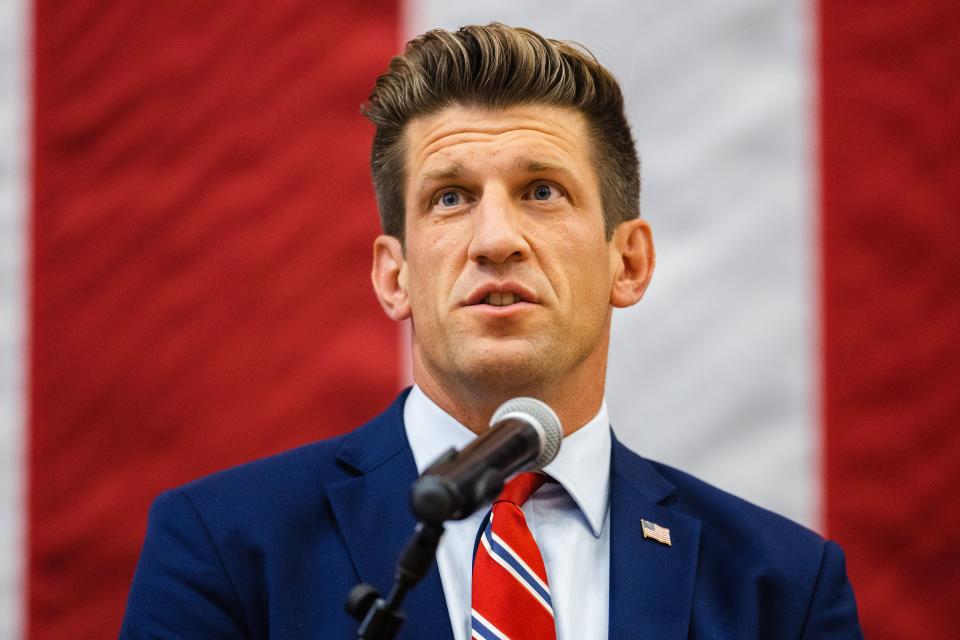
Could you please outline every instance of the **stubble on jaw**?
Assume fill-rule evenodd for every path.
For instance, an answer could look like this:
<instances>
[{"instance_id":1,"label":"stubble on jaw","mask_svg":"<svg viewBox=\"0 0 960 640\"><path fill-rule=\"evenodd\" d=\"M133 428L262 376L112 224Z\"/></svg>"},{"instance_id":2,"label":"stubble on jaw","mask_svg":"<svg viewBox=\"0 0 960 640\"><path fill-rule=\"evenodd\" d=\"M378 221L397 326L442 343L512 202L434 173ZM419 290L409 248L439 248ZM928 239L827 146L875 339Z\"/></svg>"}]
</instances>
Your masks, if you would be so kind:
<instances>
[{"instance_id":1,"label":"stubble on jaw","mask_svg":"<svg viewBox=\"0 0 960 640\"><path fill-rule=\"evenodd\" d=\"M432 365L424 360L414 334L413 357L414 381L446 412L476 433L482 433L488 426L489 418L498 406L510 399L521 396L537 398L565 415L564 430L568 434L584 424L599 410L599 400L588 390L595 384L604 385L609 342L609 315L606 322L607 330L599 335L597 348L580 353L573 361L573 367L564 368L559 365L566 359L545 352L542 346L527 338L512 338L527 343L525 356L520 349L509 358L492 345L487 353L460 353L458 358L449 352L445 356L452 359L444 363L442 369L448 375L438 376ZM583 373L593 372L590 381L583 380Z\"/></svg>"}]
</instances>

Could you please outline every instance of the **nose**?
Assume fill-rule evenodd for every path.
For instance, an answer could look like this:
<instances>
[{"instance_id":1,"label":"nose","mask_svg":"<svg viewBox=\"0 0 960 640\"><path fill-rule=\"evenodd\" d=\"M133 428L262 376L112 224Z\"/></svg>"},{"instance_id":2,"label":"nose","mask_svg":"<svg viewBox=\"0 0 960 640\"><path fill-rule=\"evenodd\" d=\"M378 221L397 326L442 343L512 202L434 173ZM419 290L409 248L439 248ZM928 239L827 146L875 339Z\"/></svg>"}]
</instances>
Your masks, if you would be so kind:
<instances>
[{"instance_id":1,"label":"nose","mask_svg":"<svg viewBox=\"0 0 960 640\"><path fill-rule=\"evenodd\" d=\"M518 204L511 199L508 194L498 189L487 189L471 213L473 225L473 234L468 250L468 258L479 263L501 264L514 260L523 260L529 256L530 248L523 231L523 213Z\"/></svg>"}]
</instances>

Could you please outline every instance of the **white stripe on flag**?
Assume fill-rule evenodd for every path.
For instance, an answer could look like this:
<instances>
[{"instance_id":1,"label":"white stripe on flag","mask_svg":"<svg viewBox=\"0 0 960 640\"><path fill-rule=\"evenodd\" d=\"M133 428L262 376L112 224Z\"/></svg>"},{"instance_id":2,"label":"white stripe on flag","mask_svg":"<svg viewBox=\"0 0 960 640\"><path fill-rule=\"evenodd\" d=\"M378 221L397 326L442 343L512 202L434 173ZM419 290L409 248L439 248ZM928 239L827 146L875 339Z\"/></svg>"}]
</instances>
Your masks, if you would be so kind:
<instances>
[{"instance_id":1,"label":"white stripe on flag","mask_svg":"<svg viewBox=\"0 0 960 640\"><path fill-rule=\"evenodd\" d=\"M643 212L653 226L659 263L646 299L634 308L615 313L607 392L613 424L623 442L645 455L684 468L720 486L807 524L815 525L819 507L819 429L815 379L817 358L814 231L817 199L814 192L812 7L809 0L653 3L606 0L559 5L548 10L533 0L491 0L454 3L426 0L408 3L406 33L494 20L533 28L548 36L575 40L589 47L621 80L644 167Z\"/></svg>"},{"instance_id":2,"label":"white stripe on flag","mask_svg":"<svg viewBox=\"0 0 960 640\"><path fill-rule=\"evenodd\" d=\"M28 41L27 36L30 12L26 0L2 0L0 4L0 143L0 638L21 638L22 632L25 510L24 495L25 477L25 421L26 295L28 173L27 169Z\"/></svg>"}]
</instances>

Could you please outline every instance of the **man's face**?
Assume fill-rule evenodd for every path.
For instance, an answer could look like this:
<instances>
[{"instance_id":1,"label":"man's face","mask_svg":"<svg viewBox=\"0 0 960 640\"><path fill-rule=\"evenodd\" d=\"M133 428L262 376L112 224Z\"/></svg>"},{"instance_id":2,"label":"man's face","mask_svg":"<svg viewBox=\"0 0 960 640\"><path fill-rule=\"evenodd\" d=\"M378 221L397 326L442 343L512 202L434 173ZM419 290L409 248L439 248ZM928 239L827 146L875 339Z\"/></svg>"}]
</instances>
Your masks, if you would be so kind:
<instances>
[{"instance_id":1,"label":"man's face","mask_svg":"<svg viewBox=\"0 0 960 640\"><path fill-rule=\"evenodd\" d=\"M601 199L584 117L576 111L542 106L519 106L495 111L451 107L435 115L411 121L406 130L406 245L398 280L407 293L413 326L414 374L419 382L424 374L440 382L522 388L575 379L577 370L600 367L597 375L602 386L609 332L611 287L621 258L605 238Z\"/></svg>"}]
</instances>

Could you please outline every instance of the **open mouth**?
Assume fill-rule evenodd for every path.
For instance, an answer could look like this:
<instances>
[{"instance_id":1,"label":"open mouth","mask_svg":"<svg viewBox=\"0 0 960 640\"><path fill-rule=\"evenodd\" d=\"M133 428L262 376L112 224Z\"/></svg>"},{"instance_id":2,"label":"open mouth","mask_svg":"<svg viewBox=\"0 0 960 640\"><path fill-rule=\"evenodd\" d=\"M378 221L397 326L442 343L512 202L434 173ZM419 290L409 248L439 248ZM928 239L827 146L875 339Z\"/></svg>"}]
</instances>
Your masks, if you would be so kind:
<instances>
[{"instance_id":1,"label":"open mouth","mask_svg":"<svg viewBox=\"0 0 960 640\"><path fill-rule=\"evenodd\" d=\"M487 294L480 303L495 306L508 306L519 302L523 302L523 300L518 294L507 292L495 292Z\"/></svg>"},{"instance_id":2,"label":"open mouth","mask_svg":"<svg viewBox=\"0 0 960 640\"><path fill-rule=\"evenodd\" d=\"M476 289L463 303L468 306L507 307L524 303L537 303L537 295L531 290L520 284L503 282L505 283L489 283Z\"/></svg>"}]
</instances>

